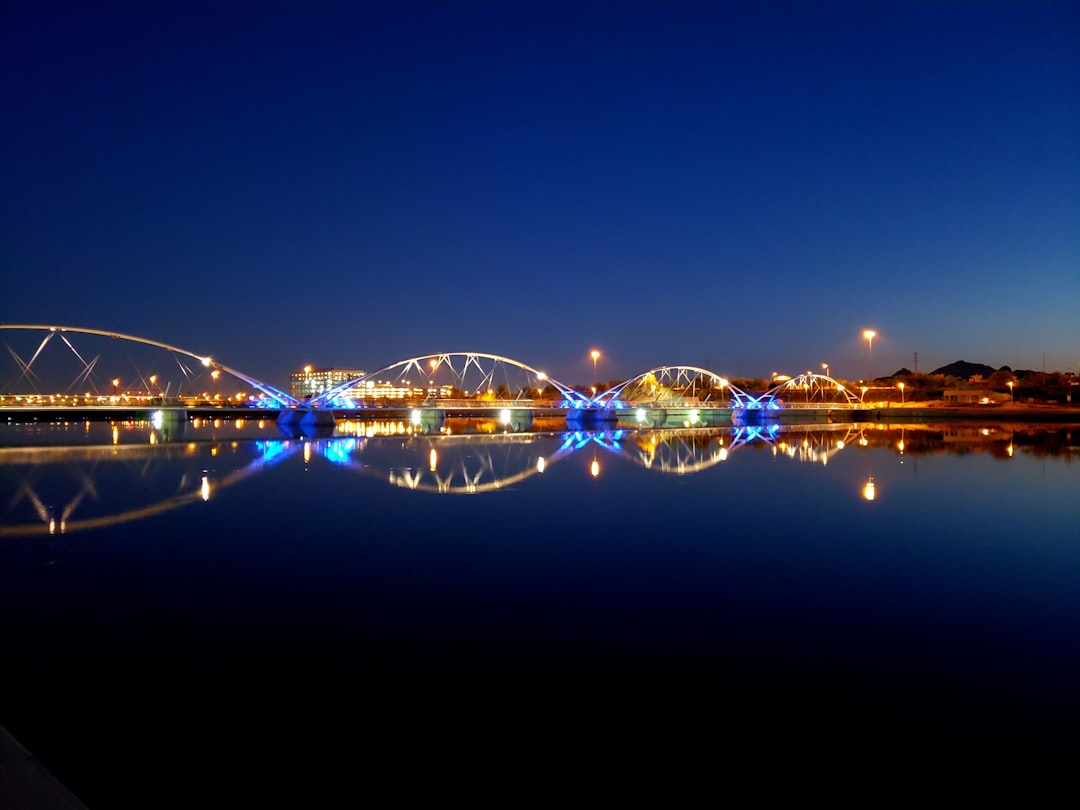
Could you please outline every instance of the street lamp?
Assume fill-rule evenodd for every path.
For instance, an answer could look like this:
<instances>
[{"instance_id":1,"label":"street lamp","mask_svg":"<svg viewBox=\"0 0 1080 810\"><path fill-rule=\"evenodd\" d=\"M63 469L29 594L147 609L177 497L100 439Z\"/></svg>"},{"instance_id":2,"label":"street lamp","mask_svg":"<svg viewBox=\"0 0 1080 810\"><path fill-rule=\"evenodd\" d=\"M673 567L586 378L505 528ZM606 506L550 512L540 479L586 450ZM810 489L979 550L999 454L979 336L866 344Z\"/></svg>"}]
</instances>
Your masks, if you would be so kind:
<instances>
[{"instance_id":1,"label":"street lamp","mask_svg":"<svg viewBox=\"0 0 1080 810\"><path fill-rule=\"evenodd\" d=\"M117 378L112 379L112 384L114 388L114 400L118 394L118 387L121 381Z\"/></svg>"},{"instance_id":2,"label":"street lamp","mask_svg":"<svg viewBox=\"0 0 1080 810\"><path fill-rule=\"evenodd\" d=\"M825 372L825 376L829 377L829 364L827 363L822 363L822 368L823 368Z\"/></svg>"},{"instance_id":3,"label":"street lamp","mask_svg":"<svg viewBox=\"0 0 1080 810\"><path fill-rule=\"evenodd\" d=\"M593 385L594 390L597 382L597 371L596 373L598 359L600 356L600 352L596 350L591 350L591 356L593 363L594 372L593 377Z\"/></svg>"},{"instance_id":4,"label":"street lamp","mask_svg":"<svg viewBox=\"0 0 1080 810\"><path fill-rule=\"evenodd\" d=\"M1010 381L1006 383L1010 390L1010 402L1014 402L1014 392L1013 390L1015 383L1014 381Z\"/></svg>"},{"instance_id":5,"label":"street lamp","mask_svg":"<svg viewBox=\"0 0 1080 810\"><path fill-rule=\"evenodd\" d=\"M905 383L903 382L899 382L898 387L901 393L902 403L903 405L904 403L904 395Z\"/></svg>"},{"instance_id":6,"label":"street lamp","mask_svg":"<svg viewBox=\"0 0 1080 810\"><path fill-rule=\"evenodd\" d=\"M216 400L217 398L217 388L216 390L217 381L220 375L220 371L216 369L211 371L211 375L213 382L213 399Z\"/></svg>"},{"instance_id":7,"label":"street lamp","mask_svg":"<svg viewBox=\"0 0 1080 810\"><path fill-rule=\"evenodd\" d=\"M868 341L868 381L873 382L872 371L872 341L876 334L875 330L865 330L863 335Z\"/></svg>"}]
</instances>

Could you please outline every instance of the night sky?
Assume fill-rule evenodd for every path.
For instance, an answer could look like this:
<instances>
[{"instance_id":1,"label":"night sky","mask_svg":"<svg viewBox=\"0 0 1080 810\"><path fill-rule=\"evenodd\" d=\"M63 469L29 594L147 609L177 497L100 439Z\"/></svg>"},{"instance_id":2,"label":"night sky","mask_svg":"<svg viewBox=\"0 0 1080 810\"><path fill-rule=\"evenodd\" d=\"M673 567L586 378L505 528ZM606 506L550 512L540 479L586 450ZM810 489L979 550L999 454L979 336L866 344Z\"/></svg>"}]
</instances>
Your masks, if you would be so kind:
<instances>
[{"instance_id":1,"label":"night sky","mask_svg":"<svg viewBox=\"0 0 1080 810\"><path fill-rule=\"evenodd\" d=\"M512 357L573 385L592 379L591 349L600 349L599 379L624 378L660 365L699 365L737 378L799 372L829 363L835 376L855 379L866 374L870 327L875 377L906 367L925 371L958 360L1033 369L1080 370L1080 3L1067 2L59 2L0 2L0 273L0 321L107 329L180 346L280 386L301 365L374 369L431 352L477 351Z\"/></svg>"}]
</instances>

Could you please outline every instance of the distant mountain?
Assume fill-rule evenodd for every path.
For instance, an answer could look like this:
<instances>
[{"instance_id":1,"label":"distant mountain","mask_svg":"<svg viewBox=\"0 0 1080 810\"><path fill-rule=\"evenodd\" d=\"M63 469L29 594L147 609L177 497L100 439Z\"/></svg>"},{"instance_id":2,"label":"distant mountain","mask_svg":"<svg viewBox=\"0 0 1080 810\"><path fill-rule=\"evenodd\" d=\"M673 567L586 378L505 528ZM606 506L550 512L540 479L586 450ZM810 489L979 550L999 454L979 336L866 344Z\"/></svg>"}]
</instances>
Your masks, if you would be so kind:
<instances>
[{"instance_id":1,"label":"distant mountain","mask_svg":"<svg viewBox=\"0 0 1080 810\"><path fill-rule=\"evenodd\" d=\"M941 367L929 373L934 375L939 374L950 376L960 379L967 379L975 375L979 375L986 377L998 370L993 367L988 365L960 360Z\"/></svg>"}]
</instances>

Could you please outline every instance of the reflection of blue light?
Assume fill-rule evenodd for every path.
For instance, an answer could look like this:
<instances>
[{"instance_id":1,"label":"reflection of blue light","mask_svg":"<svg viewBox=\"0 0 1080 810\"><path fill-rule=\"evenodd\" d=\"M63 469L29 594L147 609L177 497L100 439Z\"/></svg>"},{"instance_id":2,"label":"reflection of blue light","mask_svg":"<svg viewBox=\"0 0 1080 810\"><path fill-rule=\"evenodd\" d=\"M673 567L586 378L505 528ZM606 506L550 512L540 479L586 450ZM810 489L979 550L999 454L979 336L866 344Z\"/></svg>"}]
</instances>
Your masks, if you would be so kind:
<instances>
[{"instance_id":1,"label":"reflection of blue light","mask_svg":"<svg viewBox=\"0 0 1080 810\"><path fill-rule=\"evenodd\" d=\"M329 461L335 464L347 465L353 463L349 455L356 449L357 443L355 438L348 438L344 439L330 440L321 446L320 454Z\"/></svg>"},{"instance_id":2,"label":"reflection of blue light","mask_svg":"<svg viewBox=\"0 0 1080 810\"><path fill-rule=\"evenodd\" d=\"M285 442L278 440L265 440L256 442L256 447L262 454L262 461L267 464L276 462L282 458L289 446Z\"/></svg>"}]
</instances>

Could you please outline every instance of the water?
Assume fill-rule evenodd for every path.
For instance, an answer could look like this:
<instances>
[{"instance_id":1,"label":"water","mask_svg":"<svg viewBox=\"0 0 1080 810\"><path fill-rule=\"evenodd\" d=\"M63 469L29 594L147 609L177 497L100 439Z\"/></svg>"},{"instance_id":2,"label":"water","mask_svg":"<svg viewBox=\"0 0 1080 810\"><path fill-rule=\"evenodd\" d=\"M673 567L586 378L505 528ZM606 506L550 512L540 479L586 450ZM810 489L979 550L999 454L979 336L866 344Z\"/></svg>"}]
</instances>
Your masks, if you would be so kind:
<instances>
[{"instance_id":1,"label":"water","mask_svg":"<svg viewBox=\"0 0 1080 810\"><path fill-rule=\"evenodd\" d=\"M202 805L295 799L304 804L417 770L479 788L478 767L540 779L554 756L584 775L597 751L654 772L662 761L689 768L724 762L771 773L837 766L890 777L911 769L952 775L994 764L1051 781L1074 762L1080 716L1080 465L1075 426L829 426L829 430L792 428L756 437L728 429L578 433L558 429L508 435L483 422L449 424L453 435L409 435L400 423L341 425L334 437L284 439L274 423L172 425L84 423L0 426L0 598L5 620L2 724L91 807Z\"/></svg>"}]
</instances>

